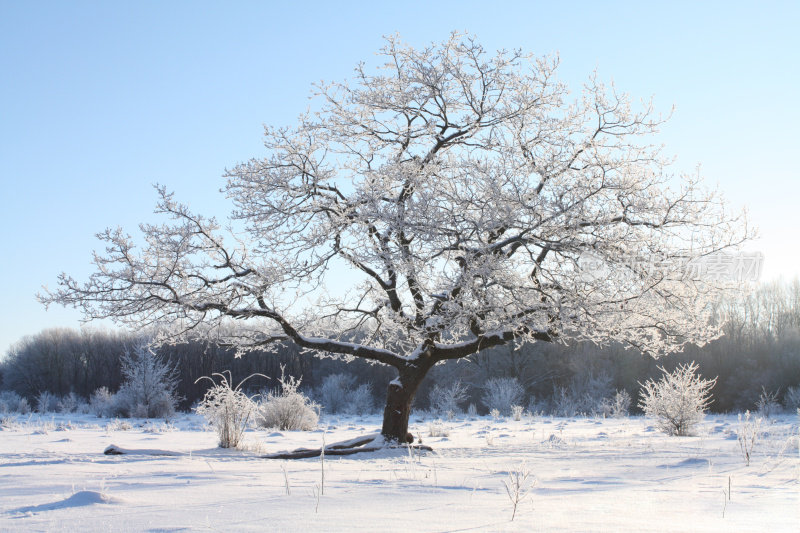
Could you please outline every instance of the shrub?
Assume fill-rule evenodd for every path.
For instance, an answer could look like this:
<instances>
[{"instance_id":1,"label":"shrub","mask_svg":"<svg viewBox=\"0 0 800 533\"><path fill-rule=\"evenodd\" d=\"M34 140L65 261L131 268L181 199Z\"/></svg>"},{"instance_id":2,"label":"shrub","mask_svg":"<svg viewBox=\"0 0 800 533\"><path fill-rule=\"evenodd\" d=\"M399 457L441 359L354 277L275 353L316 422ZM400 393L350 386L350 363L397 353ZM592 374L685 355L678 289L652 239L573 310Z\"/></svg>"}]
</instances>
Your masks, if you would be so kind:
<instances>
[{"instance_id":1,"label":"shrub","mask_svg":"<svg viewBox=\"0 0 800 533\"><path fill-rule=\"evenodd\" d=\"M784 407L789 411L794 411L800 407L800 385L796 386L787 388L784 397Z\"/></svg>"},{"instance_id":2,"label":"shrub","mask_svg":"<svg viewBox=\"0 0 800 533\"><path fill-rule=\"evenodd\" d=\"M438 384L434 385L429 395L430 407L433 412L440 414L445 414L449 412L456 413L461 412L461 405L467 398L468 387L458 380L447 386L440 385Z\"/></svg>"},{"instance_id":3,"label":"shrub","mask_svg":"<svg viewBox=\"0 0 800 533\"><path fill-rule=\"evenodd\" d=\"M107 418L119 415L114 395L105 386L96 390L90 397L89 406L90 412L99 418Z\"/></svg>"},{"instance_id":4,"label":"shrub","mask_svg":"<svg viewBox=\"0 0 800 533\"><path fill-rule=\"evenodd\" d=\"M195 409L197 413L205 417L208 422L215 428L219 438L219 446L223 448L237 447L241 441L244 432L253 420L258 408L255 402L241 390L242 385L249 379L255 375L266 377L259 374L254 374L241 381L237 386L233 387L231 372L226 371L221 373L215 373L210 377L205 376L198 379L195 383L205 379L211 381L212 386L205 394L203 398ZM219 378L219 383L214 381L214 377Z\"/></svg>"},{"instance_id":5,"label":"shrub","mask_svg":"<svg viewBox=\"0 0 800 533\"><path fill-rule=\"evenodd\" d=\"M551 403L552 405L550 411L553 416L569 417L577 416L580 412L580 408L577 397L572 394L564 387L554 387L554 390Z\"/></svg>"},{"instance_id":6,"label":"shrub","mask_svg":"<svg viewBox=\"0 0 800 533\"><path fill-rule=\"evenodd\" d=\"M81 403L82 403L81 398L77 396L74 392L70 392L69 394L64 396L57 402L57 406L58 412L63 414L72 413L76 411Z\"/></svg>"},{"instance_id":7,"label":"shrub","mask_svg":"<svg viewBox=\"0 0 800 533\"><path fill-rule=\"evenodd\" d=\"M26 399L21 397L20 395L13 391L0 391L0 413L15 413L26 414L30 412L30 407Z\"/></svg>"},{"instance_id":8,"label":"shrub","mask_svg":"<svg viewBox=\"0 0 800 533\"><path fill-rule=\"evenodd\" d=\"M260 424L265 427L273 427L283 430L301 430L308 431L315 428L319 419L319 406L298 390L302 381L291 376L285 377L281 366L280 391L269 392L259 405Z\"/></svg>"},{"instance_id":9,"label":"shrub","mask_svg":"<svg viewBox=\"0 0 800 533\"><path fill-rule=\"evenodd\" d=\"M765 387L762 386L762 390L756 403L757 410L760 415L765 418L769 418L780 411L780 405L778 402L779 391L767 391Z\"/></svg>"},{"instance_id":10,"label":"shrub","mask_svg":"<svg viewBox=\"0 0 800 533\"><path fill-rule=\"evenodd\" d=\"M176 391L178 386L177 369L157 355L147 342L140 342L124 354L121 360L123 375L126 379L116 396L117 406L129 416L145 418L161 417L166 418L173 416L178 399Z\"/></svg>"},{"instance_id":11,"label":"shrub","mask_svg":"<svg viewBox=\"0 0 800 533\"><path fill-rule=\"evenodd\" d=\"M349 414L356 414L369 413L374 410L374 397L372 391L372 386L369 384L361 384L349 393L349 400L345 412Z\"/></svg>"},{"instance_id":12,"label":"shrub","mask_svg":"<svg viewBox=\"0 0 800 533\"><path fill-rule=\"evenodd\" d=\"M27 399L25 398L21 398L18 405L17 412L20 414L27 414L31 413L32 409Z\"/></svg>"},{"instance_id":13,"label":"shrub","mask_svg":"<svg viewBox=\"0 0 800 533\"><path fill-rule=\"evenodd\" d=\"M428 424L429 436L433 438L444 437L449 437L449 430L441 422L437 421Z\"/></svg>"},{"instance_id":14,"label":"shrub","mask_svg":"<svg viewBox=\"0 0 800 533\"><path fill-rule=\"evenodd\" d=\"M746 411L744 419L740 413L738 416L739 426L737 430L737 439L740 446L740 450L747 466L749 466L752 458L753 452L759 437L759 433L762 420L761 418L751 418L751 413Z\"/></svg>"},{"instance_id":15,"label":"shrub","mask_svg":"<svg viewBox=\"0 0 800 533\"><path fill-rule=\"evenodd\" d=\"M631 402L631 397L626 390L617 390L614 396L604 399L601 403L601 415L608 418L620 418L628 416Z\"/></svg>"},{"instance_id":16,"label":"shrub","mask_svg":"<svg viewBox=\"0 0 800 533\"><path fill-rule=\"evenodd\" d=\"M344 412L348 406L350 393L355 383L355 378L350 375L342 373L335 373L325 377L319 390L317 395L326 412L332 414Z\"/></svg>"},{"instance_id":17,"label":"shrub","mask_svg":"<svg viewBox=\"0 0 800 533\"><path fill-rule=\"evenodd\" d=\"M52 412L56 410L58 401L57 397L48 391L40 391L36 398L36 411L41 414Z\"/></svg>"},{"instance_id":18,"label":"shrub","mask_svg":"<svg viewBox=\"0 0 800 533\"><path fill-rule=\"evenodd\" d=\"M481 403L490 411L496 410L503 414L511 414L512 405L520 405L525 391L516 378L491 378L486 383L484 387L484 393L481 399Z\"/></svg>"},{"instance_id":19,"label":"shrub","mask_svg":"<svg viewBox=\"0 0 800 533\"><path fill-rule=\"evenodd\" d=\"M695 374L698 369L697 365L693 362L689 364L680 365L671 373L667 373L663 367L659 367L663 374L662 378L658 381L650 380L643 384L639 405L647 416L655 418L660 430L670 435L684 436L691 434L695 426L702 420L705 411L711 401L709 392L716 382L716 378L712 380L706 380Z\"/></svg>"},{"instance_id":20,"label":"shrub","mask_svg":"<svg viewBox=\"0 0 800 533\"><path fill-rule=\"evenodd\" d=\"M325 377L321 386L317 392L317 396L326 412L332 414L339 413L356 414L370 412L374 409L374 399L372 393L372 386L368 384L355 385L356 381L354 377L347 374L338 373L329 375Z\"/></svg>"}]
</instances>

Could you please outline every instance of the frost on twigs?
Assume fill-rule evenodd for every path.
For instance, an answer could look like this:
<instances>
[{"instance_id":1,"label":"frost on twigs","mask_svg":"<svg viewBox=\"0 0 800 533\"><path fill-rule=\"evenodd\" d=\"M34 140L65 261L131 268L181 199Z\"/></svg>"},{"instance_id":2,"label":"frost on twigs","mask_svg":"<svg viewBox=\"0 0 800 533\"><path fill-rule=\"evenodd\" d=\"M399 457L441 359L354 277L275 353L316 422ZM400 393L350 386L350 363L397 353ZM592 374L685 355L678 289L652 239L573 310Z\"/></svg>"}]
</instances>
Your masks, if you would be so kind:
<instances>
[{"instance_id":1,"label":"frost on twigs","mask_svg":"<svg viewBox=\"0 0 800 533\"><path fill-rule=\"evenodd\" d=\"M87 318L108 318L139 329L157 323L172 326L176 336L203 331L235 346L260 347L282 341L319 354L362 359L395 367L406 394L413 395L429 370L442 361L458 359L504 344L544 341L615 342L653 354L670 353L689 343L705 343L719 333L708 302L731 285L727 280L698 278L685 268L694 260L738 246L752 235L743 214L729 213L717 193L703 189L698 175L675 176L669 169L670 156L648 141L664 121L649 104L637 105L627 95L591 76L580 94L571 93L557 77L558 60L514 51L488 52L472 36L455 33L440 43L417 49L389 36L375 68L360 63L351 82L318 84L312 111L303 114L293 128L265 127L265 154L229 168L225 192L235 207L231 215L236 234L178 202L161 186L157 208L165 223L143 224L141 240L115 229L99 234L106 251L95 256L95 272L84 282L62 274L57 290L40 295L40 301L78 307ZM408 411L385 409L387 438L401 439L407 428ZM597 269L587 273L580 260L589 253ZM233 320L251 326L233 333L225 327ZM410 408L412 397L398 398Z\"/></svg>"},{"instance_id":2,"label":"frost on twigs","mask_svg":"<svg viewBox=\"0 0 800 533\"><path fill-rule=\"evenodd\" d=\"M130 417L153 418L168 418L174 415L176 405L179 399L176 392L179 383L177 367L171 364L156 353L149 339L141 339L123 354L120 360L125 381L114 398L115 408Z\"/></svg>"},{"instance_id":3,"label":"frost on twigs","mask_svg":"<svg viewBox=\"0 0 800 533\"><path fill-rule=\"evenodd\" d=\"M712 380L703 379L695 373L699 368L697 364L693 362L688 364L679 365L672 373L668 373L663 367L659 367L663 374L662 378L658 381L650 380L642 384L641 397L639 404L646 416L655 418L659 429L669 435L684 436L692 434L695 427L703 419L705 410L711 402L710 390L716 382L716 378Z\"/></svg>"},{"instance_id":4,"label":"frost on twigs","mask_svg":"<svg viewBox=\"0 0 800 533\"><path fill-rule=\"evenodd\" d=\"M524 389L517 379L518 378L492 378L487 381L484 386L484 392L481 401L486 408L491 412L496 410L503 415L513 415L512 410L513 406L521 404L524 396Z\"/></svg>"},{"instance_id":5,"label":"frost on twigs","mask_svg":"<svg viewBox=\"0 0 800 533\"><path fill-rule=\"evenodd\" d=\"M219 439L219 446L223 448L237 447L241 441L244 432L252 422L257 411L257 406L253 399L241 390L243 384L253 376L268 378L260 374L253 374L247 377L234 387L230 370L219 373L213 373L212 377L204 376L195 381L207 380L211 381L212 385L196 409L197 413L204 416L217 432Z\"/></svg>"},{"instance_id":6,"label":"frost on twigs","mask_svg":"<svg viewBox=\"0 0 800 533\"><path fill-rule=\"evenodd\" d=\"M519 504L527 497L530 491L536 483L536 479L532 477L531 472L523 462L519 467L509 470L507 478L503 483L507 494L512 505L512 511L511 522L515 518Z\"/></svg>"},{"instance_id":7,"label":"frost on twigs","mask_svg":"<svg viewBox=\"0 0 800 533\"><path fill-rule=\"evenodd\" d=\"M258 407L258 422L261 426L278 428L280 430L296 430L309 431L315 429L318 423L320 407L299 390L301 380L292 376L284 376L284 366L281 366L280 390L270 391L262 400Z\"/></svg>"},{"instance_id":8,"label":"frost on twigs","mask_svg":"<svg viewBox=\"0 0 800 533\"><path fill-rule=\"evenodd\" d=\"M454 415L462 411L461 405L468 397L468 386L461 383L459 379L447 386L438 384L435 384L429 394L429 398L431 411L439 415L446 415L450 418L450 414Z\"/></svg>"}]
</instances>

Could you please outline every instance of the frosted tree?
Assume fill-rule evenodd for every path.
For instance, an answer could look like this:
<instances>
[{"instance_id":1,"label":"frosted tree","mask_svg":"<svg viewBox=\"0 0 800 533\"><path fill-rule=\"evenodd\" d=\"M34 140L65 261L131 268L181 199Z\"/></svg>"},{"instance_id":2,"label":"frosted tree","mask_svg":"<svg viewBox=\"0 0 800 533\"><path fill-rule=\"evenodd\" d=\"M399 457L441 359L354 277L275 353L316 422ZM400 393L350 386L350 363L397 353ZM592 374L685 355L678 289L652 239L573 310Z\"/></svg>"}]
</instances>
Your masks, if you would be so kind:
<instances>
[{"instance_id":1,"label":"frosted tree","mask_svg":"<svg viewBox=\"0 0 800 533\"><path fill-rule=\"evenodd\" d=\"M702 420L707 407L712 402L710 391L716 383L716 378L707 381L697 374L698 365L693 362L688 364L679 365L673 372L669 373L663 367L659 367L663 374L659 381L649 380L642 384L639 405L647 416L655 418L659 429L670 435L685 436L691 434L694 429Z\"/></svg>"},{"instance_id":2,"label":"frosted tree","mask_svg":"<svg viewBox=\"0 0 800 533\"><path fill-rule=\"evenodd\" d=\"M647 144L662 122L649 105L631 106L630 98L592 77L576 96L556 79L557 60L512 51L490 54L471 37L455 34L443 43L418 50L390 36L380 54L384 62L376 68L358 65L351 81L316 85L314 106L292 128L266 127L264 155L227 170L225 192L234 205L229 229L190 211L161 186L156 212L167 219L162 225L142 225L143 243L116 228L99 234L107 249L94 257L96 272L84 283L62 274L57 289L42 295L41 301L78 307L88 319L109 318L128 326L170 325L173 336L201 331L246 349L289 342L324 355L364 359L396 368L397 376L388 386L382 433L387 440L405 440L412 401L422 379L434 365L508 343L613 340L658 356L716 335L708 303L720 284L685 275L685 263L740 244L749 234L743 216L729 214L716 193L703 190L697 175L673 176L659 147ZM602 263L602 269L586 275L580 263L587 256ZM242 326L229 329L232 318Z\"/></svg>"},{"instance_id":3,"label":"frosted tree","mask_svg":"<svg viewBox=\"0 0 800 533\"><path fill-rule=\"evenodd\" d=\"M125 380L116 396L118 407L126 412L130 416L147 418L158 417L169 417L173 415L178 398L176 392L178 383L177 370L154 351L149 340L141 340L136 343L121 356L122 372Z\"/></svg>"}]
</instances>

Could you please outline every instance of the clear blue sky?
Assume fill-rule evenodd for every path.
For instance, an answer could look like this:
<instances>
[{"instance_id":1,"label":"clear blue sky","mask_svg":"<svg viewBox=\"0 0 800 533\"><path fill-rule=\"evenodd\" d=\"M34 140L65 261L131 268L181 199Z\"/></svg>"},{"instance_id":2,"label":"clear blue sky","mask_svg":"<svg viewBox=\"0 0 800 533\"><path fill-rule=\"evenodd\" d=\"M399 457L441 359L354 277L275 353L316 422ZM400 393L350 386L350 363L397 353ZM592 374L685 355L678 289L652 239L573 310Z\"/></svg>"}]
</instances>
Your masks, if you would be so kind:
<instances>
[{"instance_id":1,"label":"clear blue sky","mask_svg":"<svg viewBox=\"0 0 800 533\"><path fill-rule=\"evenodd\" d=\"M397 32L415 46L445 39L452 29L475 33L487 49L519 47L537 54L560 53L562 79L576 89L596 67L602 78L636 97L651 98L661 110L677 109L660 138L677 157L676 170L691 170L699 164L708 183L723 190L733 206L747 206L763 237L751 247L765 253L765 278L800 274L800 171L797 162L800 116L800 2L494 2L479 1L399 2L129 2L0 1L0 289L3 301L0 323L0 354L24 335L55 326L78 327L76 312L52 308L46 313L33 297L44 283L54 287L57 274L64 270L81 279L89 275L95 232L118 224L134 232L137 222L150 221L155 196L150 183L163 183L197 211L224 217L229 207L219 191L225 167L262 154L262 123L290 125L307 105L312 81L347 79L359 60L372 61L384 35Z\"/></svg>"}]
</instances>

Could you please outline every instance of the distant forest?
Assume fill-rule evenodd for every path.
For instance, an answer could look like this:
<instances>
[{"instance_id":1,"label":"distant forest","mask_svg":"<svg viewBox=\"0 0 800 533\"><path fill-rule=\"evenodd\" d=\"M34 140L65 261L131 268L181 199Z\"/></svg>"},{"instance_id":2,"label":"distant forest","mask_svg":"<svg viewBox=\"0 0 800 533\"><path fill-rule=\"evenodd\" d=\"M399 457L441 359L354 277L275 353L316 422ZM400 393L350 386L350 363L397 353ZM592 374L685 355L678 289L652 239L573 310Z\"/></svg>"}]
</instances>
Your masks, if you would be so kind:
<instances>
[{"instance_id":1,"label":"distant forest","mask_svg":"<svg viewBox=\"0 0 800 533\"><path fill-rule=\"evenodd\" d=\"M800 382L800 281L766 283L747 296L719 304L716 308L717 319L726 323L722 337L702 347L690 346L683 352L656 360L639 352L613 345L601 347L589 344L529 344L519 347L506 346L483 352L464 361L452 361L434 368L417 394L415 408L427 409L432 385L443 387L458 381L468 388L464 408L471 403L482 409L480 400L485 382L491 378L516 378L524 389L528 410L567 415L592 412L590 405L619 391L628 391L635 412L640 382L660 376L660 365L670 371L680 363L696 361L703 376L717 379L710 410L716 412L753 410L761 398L794 409ZM51 329L19 340L0 362L0 389L13 391L32 402L43 390L60 397L72 393L86 399L102 386L116 392L123 382L120 359L139 339L135 334L106 331ZM177 368L180 407L187 410L203 396L208 382L194 383L199 377L230 369L235 383L256 371L273 379L250 380L256 388L274 388L284 366L286 374L302 378L302 389L314 397L328 375L347 374L355 383L371 385L375 398L374 408L381 408L387 383L395 377L393 369L356 360L350 362L303 353L291 345L278 348L275 354L256 350L236 359L234 349L199 340L160 348L158 354Z\"/></svg>"}]
</instances>

